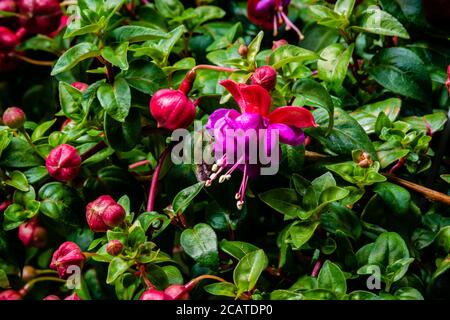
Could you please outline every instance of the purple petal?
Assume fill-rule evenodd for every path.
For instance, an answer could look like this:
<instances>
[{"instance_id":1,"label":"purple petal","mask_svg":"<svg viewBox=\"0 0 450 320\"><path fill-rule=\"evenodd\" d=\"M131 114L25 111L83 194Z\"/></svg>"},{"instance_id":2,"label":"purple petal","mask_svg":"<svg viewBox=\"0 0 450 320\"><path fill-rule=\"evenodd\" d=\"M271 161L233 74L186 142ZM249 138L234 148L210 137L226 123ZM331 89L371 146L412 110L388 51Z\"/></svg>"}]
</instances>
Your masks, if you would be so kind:
<instances>
[{"instance_id":1,"label":"purple petal","mask_svg":"<svg viewBox=\"0 0 450 320\"><path fill-rule=\"evenodd\" d=\"M278 130L280 142L286 144L292 145L293 146L297 146L303 144L305 139L303 131L299 128L293 127L279 123L274 123L269 126L270 131L271 130Z\"/></svg>"}]
</instances>

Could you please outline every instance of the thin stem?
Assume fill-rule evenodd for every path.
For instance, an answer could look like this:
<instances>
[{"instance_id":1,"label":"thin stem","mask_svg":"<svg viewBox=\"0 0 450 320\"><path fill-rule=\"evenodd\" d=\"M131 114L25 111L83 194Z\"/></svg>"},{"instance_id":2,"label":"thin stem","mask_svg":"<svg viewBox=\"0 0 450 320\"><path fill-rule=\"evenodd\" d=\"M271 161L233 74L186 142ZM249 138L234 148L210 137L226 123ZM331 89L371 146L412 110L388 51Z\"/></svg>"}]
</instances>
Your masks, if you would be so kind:
<instances>
[{"instance_id":1,"label":"thin stem","mask_svg":"<svg viewBox=\"0 0 450 320\"><path fill-rule=\"evenodd\" d=\"M389 174L393 174L405 164L407 160L405 159L407 158L404 157L400 158L396 164L389 170Z\"/></svg>"},{"instance_id":2,"label":"thin stem","mask_svg":"<svg viewBox=\"0 0 450 320\"><path fill-rule=\"evenodd\" d=\"M130 167L127 167L131 170L138 168L142 166L148 165L149 163L149 161L147 160L143 160L139 161L128 166Z\"/></svg>"},{"instance_id":3,"label":"thin stem","mask_svg":"<svg viewBox=\"0 0 450 320\"><path fill-rule=\"evenodd\" d=\"M106 67L106 73L107 79L110 84L113 84L114 82L115 77L114 76L114 72L112 66L112 64L107 61L101 56L97 56L98 60Z\"/></svg>"},{"instance_id":4,"label":"thin stem","mask_svg":"<svg viewBox=\"0 0 450 320\"><path fill-rule=\"evenodd\" d=\"M44 66L48 67L49 66L53 66L54 62L55 61L43 61L37 60L23 56L19 55L15 55L16 58L24 61L31 64L40 66Z\"/></svg>"},{"instance_id":5,"label":"thin stem","mask_svg":"<svg viewBox=\"0 0 450 320\"><path fill-rule=\"evenodd\" d=\"M66 280L54 277L37 277L39 278L35 278L28 282L23 288L24 291L28 292L36 283L44 281L52 281L57 282L66 283Z\"/></svg>"},{"instance_id":6,"label":"thin stem","mask_svg":"<svg viewBox=\"0 0 450 320\"><path fill-rule=\"evenodd\" d=\"M208 65L198 65L191 70L194 71L201 69L216 70L214 71L228 72L232 73L233 72L239 71L239 69L233 68L216 66Z\"/></svg>"},{"instance_id":7,"label":"thin stem","mask_svg":"<svg viewBox=\"0 0 450 320\"><path fill-rule=\"evenodd\" d=\"M155 201L157 185L159 176L161 169L162 166L166 158L169 154L172 148L171 147L167 147L163 152L160 157L154 172L153 175L149 192L149 194L147 206L147 212L149 212L153 211Z\"/></svg>"},{"instance_id":8,"label":"thin stem","mask_svg":"<svg viewBox=\"0 0 450 320\"><path fill-rule=\"evenodd\" d=\"M36 152L40 157L44 159L44 162L47 159L45 155L41 153L41 152L32 141L30 137L24 128L23 127L18 130L24 135L24 136L28 143Z\"/></svg>"},{"instance_id":9,"label":"thin stem","mask_svg":"<svg viewBox=\"0 0 450 320\"><path fill-rule=\"evenodd\" d=\"M382 175L384 175L390 180L411 190L421 194L431 201L437 201L450 206L450 196L440 192L427 188L409 181L400 178L394 175L386 173Z\"/></svg>"},{"instance_id":10,"label":"thin stem","mask_svg":"<svg viewBox=\"0 0 450 320\"><path fill-rule=\"evenodd\" d=\"M93 147L82 154L80 156L82 160L83 161L87 159L96 153L102 150L107 147L106 143L104 141L100 141L100 142L93 146Z\"/></svg>"},{"instance_id":11,"label":"thin stem","mask_svg":"<svg viewBox=\"0 0 450 320\"><path fill-rule=\"evenodd\" d=\"M193 279L188 283L185 286L186 289L189 290L193 289L200 281L207 279L215 280L221 282L225 282L227 281L220 277L213 275L205 274Z\"/></svg>"},{"instance_id":12,"label":"thin stem","mask_svg":"<svg viewBox=\"0 0 450 320\"><path fill-rule=\"evenodd\" d=\"M50 269L44 269L42 270L36 270L36 274L38 275L49 274L58 274L58 272L54 270Z\"/></svg>"}]
</instances>

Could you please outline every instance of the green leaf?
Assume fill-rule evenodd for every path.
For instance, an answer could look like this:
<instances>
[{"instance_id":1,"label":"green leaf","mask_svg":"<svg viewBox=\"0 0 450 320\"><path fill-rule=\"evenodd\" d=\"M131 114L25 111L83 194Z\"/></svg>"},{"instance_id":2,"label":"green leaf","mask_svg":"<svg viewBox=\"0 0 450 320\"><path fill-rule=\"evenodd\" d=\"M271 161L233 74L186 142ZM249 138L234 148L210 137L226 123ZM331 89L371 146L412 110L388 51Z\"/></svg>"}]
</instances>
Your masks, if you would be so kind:
<instances>
[{"instance_id":1,"label":"green leaf","mask_svg":"<svg viewBox=\"0 0 450 320\"><path fill-rule=\"evenodd\" d=\"M2 269L0 269L0 288L8 288L10 286L8 278L6 272Z\"/></svg>"},{"instance_id":2,"label":"green leaf","mask_svg":"<svg viewBox=\"0 0 450 320\"><path fill-rule=\"evenodd\" d=\"M372 159L377 160L377 156L373 144L364 130L358 123L358 122L349 115L344 110L337 108L334 112L334 125L329 136L324 137L317 128L311 128L305 129L305 132L318 140L326 147L337 154L346 155L350 155L353 150L362 150L371 154ZM317 123L322 125L328 122L328 117L324 110L318 109L313 112L313 113Z\"/></svg>"},{"instance_id":3,"label":"green leaf","mask_svg":"<svg viewBox=\"0 0 450 320\"><path fill-rule=\"evenodd\" d=\"M155 4L156 8L159 12L163 16L166 18L176 18L176 17L181 15L184 9L183 5L180 1L176 0L155 0Z\"/></svg>"},{"instance_id":4,"label":"green leaf","mask_svg":"<svg viewBox=\"0 0 450 320\"><path fill-rule=\"evenodd\" d=\"M128 47L129 43L128 42L124 42L114 49L113 48L108 46L102 49L101 53L102 57L113 65L118 67L123 70L128 70L129 67L127 57Z\"/></svg>"},{"instance_id":5,"label":"green leaf","mask_svg":"<svg viewBox=\"0 0 450 320\"><path fill-rule=\"evenodd\" d=\"M215 232L209 225L202 223L195 225L193 229L187 229L182 232L180 239L180 243L186 253L196 261L203 266L215 268L219 264L219 259L217 247L217 238Z\"/></svg>"},{"instance_id":6,"label":"green leaf","mask_svg":"<svg viewBox=\"0 0 450 320\"><path fill-rule=\"evenodd\" d=\"M59 58L52 70L51 75L53 76L63 72L69 70L83 60L97 56L99 53L97 46L92 43L84 42L76 45L72 47L62 54Z\"/></svg>"},{"instance_id":7,"label":"green leaf","mask_svg":"<svg viewBox=\"0 0 450 320\"><path fill-rule=\"evenodd\" d=\"M106 280L107 284L111 284L130 267L135 263L132 261L125 261L119 257L115 257L110 263L108 269L107 278Z\"/></svg>"},{"instance_id":8,"label":"green leaf","mask_svg":"<svg viewBox=\"0 0 450 320\"><path fill-rule=\"evenodd\" d=\"M129 112L131 105L131 96L130 89L125 79L121 78L115 79L114 86L107 83L101 84L97 91L97 97L99 100L101 105L110 116L114 119L120 122L124 122Z\"/></svg>"},{"instance_id":9,"label":"green leaf","mask_svg":"<svg viewBox=\"0 0 450 320\"><path fill-rule=\"evenodd\" d=\"M267 267L268 263L268 259L266 255L263 250L259 249L259 250L254 251L247 254L240 260L235 269L233 273L233 279L235 284L238 289L237 296L245 292L253 290L261 274Z\"/></svg>"},{"instance_id":10,"label":"green leaf","mask_svg":"<svg viewBox=\"0 0 450 320\"><path fill-rule=\"evenodd\" d=\"M138 142L141 131L141 119L140 115L139 110L135 108L131 108L129 113L125 119L124 122L120 122L111 117L108 113L105 113L104 127L105 131L105 135L108 143L114 150L123 152L130 151L135 147Z\"/></svg>"},{"instance_id":11,"label":"green leaf","mask_svg":"<svg viewBox=\"0 0 450 320\"><path fill-rule=\"evenodd\" d=\"M431 91L431 80L427 71L423 63L417 55L409 49L403 48L388 48L379 51L372 59L372 67L369 71L370 75L381 85L390 91L424 102L430 101Z\"/></svg>"},{"instance_id":12,"label":"green leaf","mask_svg":"<svg viewBox=\"0 0 450 320\"><path fill-rule=\"evenodd\" d=\"M375 124L377 119L381 113L385 114L390 121L392 122L396 120L400 112L402 101L397 98L389 98L389 99L362 106L350 114L353 118L357 120L359 124L363 127L367 134L371 134L375 132Z\"/></svg>"},{"instance_id":13,"label":"green leaf","mask_svg":"<svg viewBox=\"0 0 450 320\"><path fill-rule=\"evenodd\" d=\"M278 48L272 53L270 57L269 64L271 65L276 69L278 69L289 63L294 62L298 63L310 60L316 60L319 58L317 54L309 50L305 49L292 45L285 45Z\"/></svg>"},{"instance_id":14,"label":"green leaf","mask_svg":"<svg viewBox=\"0 0 450 320\"><path fill-rule=\"evenodd\" d=\"M404 188L395 184L388 182L382 182L384 183L379 183L375 185L374 192L378 194L382 198L384 202L394 213L402 215L408 212L410 207L411 197L410 193Z\"/></svg>"},{"instance_id":15,"label":"green leaf","mask_svg":"<svg viewBox=\"0 0 450 320\"><path fill-rule=\"evenodd\" d=\"M56 121L57 120L55 117L55 119L44 122L35 128L32 134L31 138L33 142L35 142L44 136L44 135L53 125Z\"/></svg>"},{"instance_id":16,"label":"green leaf","mask_svg":"<svg viewBox=\"0 0 450 320\"><path fill-rule=\"evenodd\" d=\"M259 198L265 203L275 210L285 215L289 218L293 218L298 216L305 211L297 204L298 200L298 197L294 189L290 189L280 188L267 191L263 193L259 194Z\"/></svg>"},{"instance_id":17,"label":"green leaf","mask_svg":"<svg viewBox=\"0 0 450 320\"><path fill-rule=\"evenodd\" d=\"M163 32L159 30L146 27L133 25L128 25L126 26L122 26L114 30L111 35L116 41L116 42L120 43L129 42L127 43L139 42L158 39L168 38L168 34Z\"/></svg>"},{"instance_id":18,"label":"green leaf","mask_svg":"<svg viewBox=\"0 0 450 320\"><path fill-rule=\"evenodd\" d=\"M305 104L310 106L319 107L325 109L328 114L328 127L326 132L327 136L331 131L334 125L334 106L331 98L329 94L325 88L320 84L313 80L307 79L308 80L299 81L294 85L293 92L301 96ZM293 105L297 105L295 100Z\"/></svg>"},{"instance_id":19,"label":"green leaf","mask_svg":"<svg viewBox=\"0 0 450 320\"><path fill-rule=\"evenodd\" d=\"M356 240L359 238L362 232L362 226L358 217L353 211L348 208L343 206L336 203L330 205L328 210L320 215L322 226L323 229L331 233L335 234L339 231L352 238Z\"/></svg>"},{"instance_id":20,"label":"green leaf","mask_svg":"<svg viewBox=\"0 0 450 320\"><path fill-rule=\"evenodd\" d=\"M310 12L312 18L317 21L318 24L326 26L332 28L339 29L345 27L349 23L347 18L343 15L338 13L327 7L322 5L313 5L308 8Z\"/></svg>"},{"instance_id":21,"label":"green leaf","mask_svg":"<svg viewBox=\"0 0 450 320\"><path fill-rule=\"evenodd\" d=\"M450 226L446 226L446 227L441 228L436 236L436 240L435 241L436 245L441 252L446 253L450 252Z\"/></svg>"},{"instance_id":22,"label":"green leaf","mask_svg":"<svg viewBox=\"0 0 450 320\"><path fill-rule=\"evenodd\" d=\"M368 260L368 264L376 264L382 266L387 266L394 263L398 260L405 259L409 258L409 253L408 248L405 242L401 237L401 236L394 232L385 232L380 235L376 240L373 246L372 246Z\"/></svg>"},{"instance_id":23,"label":"green leaf","mask_svg":"<svg viewBox=\"0 0 450 320\"><path fill-rule=\"evenodd\" d=\"M160 89L167 87L167 77L163 70L153 63L142 60L136 60L131 63L128 70L121 73L121 74L127 81L130 86L137 90L146 94L152 95Z\"/></svg>"},{"instance_id":24,"label":"green leaf","mask_svg":"<svg viewBox=\"0 0 450 320\"><path fill-rule=\"evenodd\" d=\"M232 298L236 297L237 290L236 286L232 283L226 282L218 282L220 283L215 283L208 285L204 287L203 286L204 290L213 295L219 296L223 296L232 297Z\"/></svg>"},{"instance_id":25,"label":"green leaf","mask_svg":"<svg viewBox=\"0 0 450 320\"><path fill-rule=\"evenodd\" d=\"M320 55L321 58L318 62L318 74L319 78L323 80L328 82L335 87L340 87L344 80L347 73L348 67L354 48L353 44L346 48L341 44L334 44L329 46L322 51Z\"/></svg>"},{"instance_id":26,"label":"green leaf","mask_svg":"<svg viewBox=\"0 0 450 320\"><path fill-rule=\"evenodd\" d=\"M347 18L349 18L351 16L356 0L337 0L334 9L334 11L339 14L343 15Z\"/></svg>"},{"instance_id":27,"label":"green leaf","mask_svg":"<svg viewBox=\"0 0 450 320\"><path fill-rule=\"evenodd\" d=\"M318 287L322 289L328 289L335 293L338 297L346 294L347 288L346 279L343 272L341 270L337 265L328 260L327 260L322 267L319 273L318 278Z\"/></svg>"},{"instance_id":28,"label":"green leaf","mask_svg":"<svg viewBox=\"0 0 450 320\"><path fill-rule=\"evenodd\" d=\"M175 197L172 204L174 212L178 213L179 211L183 212L190 204L193 200L200 192L203 188L205 182L201 181L180 191Z\"/></svg>"},{"instance_id":29,"label":"green leaf","mask_svg":"<svg viewBox=\"0 0 450 320\"><path fill-rule=\"evenodd\" d=\"M258 34L252 41L248 46L247 60L250 66L256 66L256 57L258 53L260 50L261 43L264 36L264 32L260 31Z\"/></svg>"},{"instance_id":30,"label":"green leaf","mask_svg":"<svg viewBox=\"0 0 450 320\"><path fill-rule=\"evenodd\" d=\"M52 182L46 184L40 188L38 195L41 200L40 211L51 219L55 220L59 223L71 226L78 226L80 222L80 218L83 214L83 203L75 190L59 182Z\"/></svg>"},{"instance_id":31,"label":"green leaf","mask_svg":"<svg viewBox=\"0 0 450 320\"><path fill-rule=\"evenodd\" d=\"M43 162L42 158L38 155L35 151L26 141L22 139L17 137L13 137L6 148L3 152L0 161L0 166L14 168L24 168L36 166L41 165Z\"/></svg>"},{"instance_id":32,"label":"green leaf","mask_svg":"<svg viewBox=\"0 0 450 320\"><path fill-rule=\"evenodd\" d=\"M395 36L406 39L409 39L409 35L407 31L399 21L394 17L388 13L379 9L377 6L372 6L362 13L358 26L353 26L351 27L357 31L360 31L382 35L389 36Z\"/></svg>"},{"instance_id":33,"label":"green leaf","mask_svg":"<svg viewBox=\"0 0 450 320\"><path fill-rule=\"evenodd\" d=\"M250 243L238 241L229 241L225 239L223 239L220 244L220 249L226 253L230 255L239 260L241 259L247 254L254 251L259 250L259 248Z\"/></svg>"},{"instance_id":34,"label":"green leaf","mask_svg":"<svg viewBox=\"0 0 450 320\"><path fill-rule=\"evenodd\" d=\"M290 238L292 242L293 247L296 249L300 249L303 245L309 241L309 240L313 235L320 222L318 221L314 222L310 222L294 223L289 229Z\"/></svg>"},{"instance_id":35,"label":"green leaf","mask_svg":"<svg viewBox=\"0 0 450 320\"><path fill-rule=\"evenodd\" d=\"M5 185L6 184L17 189L21 191L26 192L29 190L29 185L28 181L26 177L22 172L18 171L13 171L10 175L10 179L5 181Z\"/></svg>"}]
</instances>

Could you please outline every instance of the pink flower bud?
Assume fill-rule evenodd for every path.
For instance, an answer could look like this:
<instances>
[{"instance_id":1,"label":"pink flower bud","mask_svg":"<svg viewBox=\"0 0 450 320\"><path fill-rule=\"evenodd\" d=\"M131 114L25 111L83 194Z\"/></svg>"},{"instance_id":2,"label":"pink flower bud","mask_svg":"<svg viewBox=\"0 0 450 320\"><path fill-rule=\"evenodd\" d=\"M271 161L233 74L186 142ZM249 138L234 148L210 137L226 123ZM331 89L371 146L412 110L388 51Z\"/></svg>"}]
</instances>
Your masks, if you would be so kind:
<instances>
[{"instance_id":1,"label":"pink flower bud","mask_svg":"<svg viewBox=\"0 0 450 320\"><path fill-rule=\"evenodd\" d=\"M46 166L50 176L60 181L66 182L71 180L75 178L78 174L80 169L81 163L81 158L78 154L76 150L73 146L66 144L62 144L53 149L48 156L46 162Z\"/></svg>"},{"instance_id":2,"label":"pink flower bud","mask_svg":"<svg viewBox=\"0 0 450 320\"><path fill-rule=\"evenodd\" d=\"M14 51L15 48L18 44L19 40L15 33L14 33L9 29L3 26L0 26L0 52L4 53L8 53Z\"/></svg>"},{"instance_id":3,"label":"pink flower bud","mask_svg":"<svg viewBox=\"0 0 450 320\"><path fill-rule=\"evenodd\" d=\"M0 204L0 213L3 213L9 206L10 204L11 206L12 202L11 200L6 200L1 203Z\"/></svg>"},{"instance_id":4,"label":"pink flower bud","mask_svg":"<svg viewBox=\"0 0 450 320\"><path fill-rule=\"evenodd\" d=\"M69 266L77 266L81 268L85 261L85 257L82 252L78 245L73 242L68 241L61 244L59 248L53 253L52 260L50 266L51 269L57 270L60 277L65 278L71 275L74 271L68 271Z\"/></svg>"},{"instance_id":5,"label":"pink flower bud","mask_svg":"<svg viewBox=\"0 0 450 320\"><path fill-rule=\"evenodd\" d=\"M58 296L54 295L49 295L44 298L42 299L45 300L61 300Z\"/></svg>"},{"instance_id":6,"label":"pink flower bud","mask_svg":"<svg viewBox=\"0 0 450 320\"><path fill-rule=\"evenodd\" d=\"M109 229L117 226L121 224L125 217L125 211L122 206L117 203L111 196L107 195L103 195L88 204L86 208L86 218L89 226L92 231L97 232L105 232Z\"/></svg>"},{"instance_id":7,"label":"pink flower bud","mask_svg":"<svg viewBox=\"0 0 450 320\"><path fill-rule=\"evenodd\" d=\"M0 301L3 300L22 300L23 298L23 296L18 292L14 290L10 289L0 292Z\"/></svg>"},{"instance_id":8,"label":"pink flower bud","mask_svg":"<svg viewBox=\"0 0 450 320\"><path fill-rule=\"evenodd\" d=\"M89 85L85 83L81 82L74 82L70 85L73 87L83 92L89 87Z\"/></svg>"},{"instance_id":9,"label":"pink flower bud","mask_svg":"<svg viewBox=\"0 0 450 320\"><path fill-rule=\"evenodd\" d=\"M82 300L75 292L65 298L64 300Z\"/></svg>"},{"instance_id":10,"label":"pink flower bud","mask_svg":"<svg viewBox=\"0 0 450 320\"><path fill-rule=\"evenodd\" d=\"M269 66L262 66L264 67L257 68L253 74L251 78L251 81L253 85L259 85L265 89L270 92L270 91L274 89L276 84L277 78L277 73L275 69L273 67Z\"/></svg>"},{"instance_id":11,"label":"pink flower bud","mask_svg":"<svg viewBox=\"0 0 450 320\"><path fill-rule=\"evenodd\" d=\"M21 22L22 26L26 28L29 34L43 34L48 35L58 28L60 22L60 18L62 14L58 0L19 0L18 4L20 12L22 15Z\"/></svg>"},{"instance_id":12,"label":"pink flower bud","mask_svg":"<svg viewBox=\"0 0 450 320\"><path fill-rule=\"evenodd\" d=\"M195 104L180 90L162 89L154 94L150 102L150 109L152 116L156 119L158 127L165 128L169 130L174 130L180 128L187 128L192 123L195 118L196 112Z\"/></svg>"},{"instance_id":13,"label":"pink flower bud","mask_svg":"<svg viewBox=\"0 0 450 320\"><path fill-rule=\"evenodd\" d=\"M21 109L17 107L11 107L7 109L6 109L4 113L3 114L3 123L7 126L14 129L21 128L23 125L26 119L25 114L22 109Z\"/></svg>"},{"instance_id":14,"label":"pink flower bud","mask_svg":"<svg viewBox=\"0 0 450 320\"><path fill-rule=\"evenodd\" d=\"M274 51L280 47L288 44L288 40L287 42L285 39L281 39L277 41L273 41L272 51Z\"/></svg>"},{"instance_id":15,"label":"pink flower bud","mask_svg":"<svg viewBox=\"0 0 450 320\"><path fill-rule=\"evenodd\" d=\"M22 243L27 247L32 246L32 247L41 248L45 247L47 240L47 230L41 226L40 226L36 216L27 222L23 223L19 226L18 236Z\"/></svg>"},{"instance_id":16,"label":"pink flower bud","mask_svg":"<svg viewBox=\"0 0 450 320\"><path fill-rule=\"evenodd\" d=\"M168 300L189 300L189 289L188 289L183 285L174 284L167 287L164 291L164 292L170 299Z\"/></svg>"},{"instance_id":17,"label":"pink flower bud","mask_svg":"<svg viewBox=\"0 0 450 320\"><path fill-rule=\"evenodd\" d=\"M123 248L123 244L118 240L112 240L108 242L106 249L107 253L111 255L112 256L116 256L120 254L122 252Z\"/></svg>"},{"instance_id":18,"label":"pink flower bud","mask_svg":"<svg viewBox=\"0 0 450 320\"><path fill-rule=\"evenodd\" d=\"M161 291L154 289L149 289L145 291L144 291L139 300L172 300L162 291Z\"/></svg>"},{"instance_id":19,"label":"pink flower bud","mask_svg":"<svg viewBox=\"0 0 450 320\"><path fill-rule=\"evenodd\" d=\"M238 49L238 52L241 57L247 57L248 51L248 46L244 45L246 44L241 44Z\"/></svg>"}]
</instances>

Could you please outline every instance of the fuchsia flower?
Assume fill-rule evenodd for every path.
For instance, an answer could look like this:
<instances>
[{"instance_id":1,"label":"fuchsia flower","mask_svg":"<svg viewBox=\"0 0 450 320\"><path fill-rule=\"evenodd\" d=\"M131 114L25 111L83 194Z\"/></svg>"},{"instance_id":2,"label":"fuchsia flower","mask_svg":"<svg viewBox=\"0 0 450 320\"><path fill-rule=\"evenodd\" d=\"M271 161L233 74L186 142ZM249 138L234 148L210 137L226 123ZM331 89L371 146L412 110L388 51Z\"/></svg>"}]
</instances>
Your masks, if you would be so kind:
<instances>
[{"instance_id":1,"label":"fuchsia flower","mask_svg":"<svg viewBox=\"0 0 450 320\"><path fill-rule=\"evenodd\" d=\"M274 31L274 36L276 36L278 32L278 27L284 23L286 24L286 30L293 29L299 36L300 40L304 40L304 37L300 30L290 21L287 15L288 11L288 7L291 1L292 0L249 0L247 6L247 11L249 20L255 24L265 29Z\"/></svg>"},{"instance_id":2,"label":"fuchsia flower","mask_svg":"<svg viewBox=\"0 0 450 320\"><path fill-rule=\"evenodd\" d=\"M264 146L267 157L279 151L271 140L273 129L279 136L279 142L295 146L301 145L305 139L302 128L316 126L312 114L305 108L290 106L279 107L269 113L271 98L268 92L259 85L238 84L232 80L224 80L219 83L230 92L240 107L241 113L233 109L219 109L212 113L205 127L214 138L214 151L217 162L213 167L214 172L206 183L208 187L225 169L229 169L219 178L220 183L230 178L232 173L238 168L244 173L240 189L236 195L238 209L242 208L248 177L258 175L262 164L249 161L251 157L249 146L251 131L257 131L256 137ZM235 134L230 140L230 132L236 132L241 130L241 134Z\"/></svg>"},{"instance_id":3,"label":"fuchsia flower","mask_svg":"<svg viewBox=\"0 0 450 320\"><path fill-rule=\"evenodd\" d=\"M95 232L105 232L110 229L119 225L123 222L126 213L122 206L115 201L110 195L104 195L91 202L86 206L86 216L87 222L91 230Z\"/></svg>"}]
</instances>

